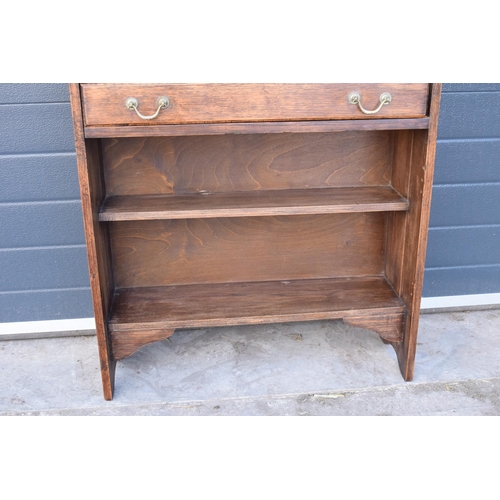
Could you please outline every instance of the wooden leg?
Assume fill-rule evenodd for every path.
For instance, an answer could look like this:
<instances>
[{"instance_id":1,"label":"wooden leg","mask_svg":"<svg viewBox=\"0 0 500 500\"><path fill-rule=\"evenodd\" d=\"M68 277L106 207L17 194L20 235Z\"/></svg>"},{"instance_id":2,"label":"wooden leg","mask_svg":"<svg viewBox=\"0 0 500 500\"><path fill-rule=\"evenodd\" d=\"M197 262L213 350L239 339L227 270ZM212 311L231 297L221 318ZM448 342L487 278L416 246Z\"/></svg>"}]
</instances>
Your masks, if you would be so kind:
<instances>
[{"instance_id":1,"label":"wooden leg","mask_svg":"<svg viewBox=\"0 0 500 500\"><path fill-rule=\"evenodd\" d=\"M105 400L110 401L113 399L115 376L116 360L109 360L105 367L103 367L101 362L101 372L103 387L103 391Z\"/></svg>"},{"instance_id":2,"label":"wooden leg","mask_svg":"<svg viewBox=\"0 0 500 500\"><path fill-rule=\"evenodd\" d=\"M113 398L115 375L116 360L112 356L111 346L109 340L109 335L105 323L102 321L100 316L96 315L96 334L99 352L99 357L104 399L108 401L112 400Z\"/></svg>"},{"instance_id":3,"label":"wooden leg","mask_svg":"<svg viewBox=\"0 0 500 500\"><path fill-rule=\"evenodd\" d=\"M415 359L414 354L413 356L407 351L402 343L394 344L393 345L397 355L400 371L405 381L413 381L413 375Z\"/></svg>"},{"instance_id":4,"label":"wooden leg","mask_svg":"<svg viewBox=\"0 0 500 500\"><path fill-rule=\"evenodd\" d=\"M103 389L104 399L108 401L113 399L115 376L116 361L113 357L109 340L109 335L106 328L103 323L96 321L96 334L98 343L101 374Z\"/></svg>"},{"instance_id":5,"label":"wooden leg","mask_svg":"<svg viewBox=\"0 0 500 500\"><path fill-rule=\"evenodd\" d=\"M405 381L412 381L414 376L414 370L416 350L418 323L418 311L415 318L408 314L405 323L404 336L402 342L392 344L396 352L401 373Z\"/></svg>"}]
</instances>

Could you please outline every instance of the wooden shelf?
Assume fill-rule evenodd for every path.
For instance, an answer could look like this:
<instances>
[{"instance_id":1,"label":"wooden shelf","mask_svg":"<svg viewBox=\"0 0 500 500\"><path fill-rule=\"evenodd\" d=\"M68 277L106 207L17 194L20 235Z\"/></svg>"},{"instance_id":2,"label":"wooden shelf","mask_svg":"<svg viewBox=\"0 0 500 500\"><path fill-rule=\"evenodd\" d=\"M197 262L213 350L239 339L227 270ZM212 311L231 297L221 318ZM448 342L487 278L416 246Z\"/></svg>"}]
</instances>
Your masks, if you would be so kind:
<instances>
[{"instance_id":1,"label":"wooden shelf","mask_svg":"<svg viewBox=\"0 0 500 500\"><path fill-rule=\"evenodd\" d=\"M211 123L163 125L89 126L85 128L85 138L94 138L139 137L146 136L150 137L159 136L163 137L171 136L208 135L233 134L295 133L327 132L365 130L404 130L427 129L429 125L429 118L413 118L387 119L364 119L346 120L270 122L230 123Z\"/></svg>"},{"instance_id":2,"label":"wooden shelf","mask_svg":"<svg viewBox=\"0 0 500 500\"><path fill-rule=\"evenodd\" d=\"M122 288L115 291L109 325L112 332L122 331L188 328L295 321L358 317L362 314L402 315L404 310L404 305L383 277L341 278L261 282L200 284L154 287Z\"/></svg>"},{"instance_id":3,"label":"wooden shelf","mask_svg":"<svg viewBox=\"0 0 500 500\"><path fill-rule=\"evenodd\" d=\"M99 216L99 221L114 221L201 218L263 216L365 212L396 211L408 211L408 201L400 196L395 190L388 186L377 186L375 187L360 187L287 190L267 190L247 192L215 193L206 192L191 194L131 196L115 196L107 198L103 204Z\"/></svg>"}]
</instances>

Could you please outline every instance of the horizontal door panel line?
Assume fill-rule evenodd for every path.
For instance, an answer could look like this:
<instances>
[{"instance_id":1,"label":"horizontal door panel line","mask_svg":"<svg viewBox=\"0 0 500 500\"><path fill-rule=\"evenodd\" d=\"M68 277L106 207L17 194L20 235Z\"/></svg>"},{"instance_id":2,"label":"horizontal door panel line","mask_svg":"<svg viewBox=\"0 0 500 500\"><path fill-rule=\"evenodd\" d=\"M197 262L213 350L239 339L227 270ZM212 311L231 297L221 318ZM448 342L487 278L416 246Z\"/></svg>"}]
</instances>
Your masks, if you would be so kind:
<instances>
[{"instance_id":1,"label":"horizontal door panel line","mask_svg":"<svg viewBox=\"0 0 500 500\"><path fill-rule=\"evenodd\" d=\"M442 93L445 94L479 94L490 93L494 94L496 93L500 93L500 90L474 90L454 91L449 91L443 90Z\"/></svg>"},{"instance_id":2,"label":"horizontal door panel line","mask_svg":"<svg viewBox=\"0 0 500 500\"><path fill-rule=\"evenodd\" d=\"M34 246L30 247L12 247L0 248L0 252L23 251L54 250L65 249L86 248L86 243L80 243L82 244L60 245Z\"/></svg>"},{"instance_id":3,"label":"horizontal door panel line","mask_svg":"<svg viewBox=\"0 0 500 500\"><path fill-rule=\"evenodd\" d=\"M449 138L438 138L436 142L438 143L436 144L443 143L453 143L462 142L466 143L473 142L491 142L500 141L500 137L492 136L490 137L482 137L460 138L455 138L457 139Z\"/></svg>"},{"instance_id":4,"label":"horizontal door panel line","mask_svg":"<svg viewBox=\"0 0 500 500\"><path fill-rule=\"evenodd\" d=\"M462 183L453 183L433 184L433 188L447 188L464 187L466 188L480 186L500 186L500 181L486 181L488 182L484 182Z\"/></svg>"},{"instance_id":5,"label":"horizontal door panel line","mask_svg":"<svg viewBox=\"0 0 500 500\"><path fill-rule=\"evenodd\" d=\"M62 151L58 152L40 152L20 153L4 154L0 153L0 157L5 158L16 158L35 157L68 156L72 156L76 158L76 152L72 151Z\"/></svg>"},{"instance_id":6,"label":"horizontal door panel line","mask_svg":"<svg viewBox=\"0 0 500 500\"><path fill-rule=\"evenodd\" d=\"M30 201L8 202L0 202L0 208L3 207L26 206L29 205L39 205L62 204L82 204L80 199L59 200L55 200L50 200Z\"/></svg>"},{"instance_id":7,"label":"horizontal door panel line","mask_svg":"<svg viewBox=\"0 0 500 500\"><path fill-rule=\"evenodd\" d=\"M13 151L0 153L0 157L14 157L35 156L49 156L62 154L65 155L70 155L68 154L77 155L73 150L50 150L48 151L34 151L36 152L30 151L31 152Z\"/></svg>"},{"instance_id":8,"label":"horizontal door panel line","mask_svg":"<svg viewBox=\"0 0 500 500\"><path fill-rule=\"evenodd\" d=\"M500 267L500 262L498 263L488 264L466 265L449 266L427 267L426 266L425 271L445 270L458 269L462 269L483 268Z\"/></svg>"},{"instance_id":9,"label":"horizontal door panel line","mask_svg":"<svg viewBox=\"0 0 500 500\"><path fill-rule=\"evenodd\" d=\"M29 102L7 103L0 103L0 107L11 107L15 106L19 107L24 106L39 106L52 105L69 104L69 100L68 101L64 101L42 102Z\"/></svg>"},{"instance_id":10,"label":"horizontal door panel line","mask_svg":"<svg viewBox=\"0 0 500 500\"><path fill-rule=\"evenodd\" d=\"M429 231L450 230L474 229L481 228L500 228L500 223L498 224L494 223L496 224L485 224L471 225L445 226L441 226L429 227Z\"/></svg>"},{"instance_id":11,"label":"horizontal door panel line","mask_svg":"<svg viewBox=\"0 0 500 500\"><path fill-rule=\"evenodd\" d=\"M448 143L473 142L479 142L484 141L482 142L491 141L496 141L500 140L500 136L491 136L487 137L463 137L451 138L449 137L437 140L437 144L446 142Z\"/></svg>"},{"instance_id":12,"label":"horizontal door panel line","mask_svg":"<svg viewBox=\"0 0 500 500\"><path fill-rule=\"evenodd\" d=\"M14 290L4 291L0 291L0 295L18 294L29 293L51 292L56 291L70 291L89 290L90 293L90 287L72 287L66 288L55 288L33 289Z\"/></svg>"}]
</instances>

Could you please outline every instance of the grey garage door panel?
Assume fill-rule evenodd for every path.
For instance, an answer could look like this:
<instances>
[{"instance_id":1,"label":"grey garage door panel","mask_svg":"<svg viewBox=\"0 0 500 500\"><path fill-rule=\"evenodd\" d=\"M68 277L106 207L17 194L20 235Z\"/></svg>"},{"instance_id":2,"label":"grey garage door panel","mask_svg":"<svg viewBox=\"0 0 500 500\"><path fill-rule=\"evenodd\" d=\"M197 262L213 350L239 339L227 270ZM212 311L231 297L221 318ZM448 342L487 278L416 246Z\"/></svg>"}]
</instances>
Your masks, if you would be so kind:
<instances>
[{"instance_id":1,"label":"grey garage door panel","mask_svg":"<svg viewBox=\"0 0 500 500\"><path fill-rule=\"evenodd\" d=\"M63 202L35 202L16 204L0 204L0 248L32 247L39 246L74 245L85 244L81 204L80 200Z\"/></svg>"},{"instance_id":2,"label":"grey garage door panel","mask_svg":"<svg viewBox=\"0 0 500 500\"><path fill-rule=\"evenodd\" d=\"M433 270L426 270L424 280L424 285L423 296L428 297L495 293L500 293L500 265L493 266L460 268L453 268Z\"/></svg>"},{"instance_id":3,"label":"grey garage door panel","mask_svg":"<svg viewBox=\"0 0 500 500\"><path fill-rule=\"evenodd\" d=\"M438 142L437 146L434 184L443 184L495 182L500 182L500 138L496 139L484 140L479 139L460 142Z\"/></svg>"},{"instance_id":4,"label":"grey garage door panel","mask_svg":"<svg viewBox=\"0 0 500 500\"><path fill-rule=\"evenodd\" d=\"M68 288L76 288L89 287L89 278L86 255L86 250L84 246L65 248L35 249L10 251L0 251L0 268L3 272L0 276L0 291L23 291Z\"/></svg>"},{"instance_id":5,"label":"grey garage door panel","mask_svg":"<svg viewBox=\"0 0 500 500\"><path fill-rule=\"evenodd\" d=\"M430 230L429 235L426 264L426 267L460 266L494 264L500 264L500 224L495 226L456 228L438 229Z\"/></svg>"},{"instance_id":6,"label":"grey garage door panel","mask_svg":"<svg viewBox=\"0 0 500 500\"><path fill-rule=\"evenodd\" d=\"M54 290L46 291L26 292L14 294L0 294L0 323L32 321L54 320L61 319L86 318L93 317L93 313L90 289L83 289L79 290Z\"/></svg>"},{"instance_id":7,"label":"grey garage door panel","mask_svg":"<svg viewBox=\"0 0 500 500\"><path fill-rule=\"evenodd\" d=\"M36 103L53 102L69 102L69 89L67 83L42 83L38 84L22 83L5 83L0 85L0 104Z\"/></svg>"},{"instance_id":8,"label":"grey garage door panel","mask_svg":"<svg viewBox=\"0 0 500 500\"><path fill-rule=\"evenodd\" d=\"M433 191L430 223L430 227L458 226L473 225L500 224L500 183L496 184L456 185L434 186Z\"/></svg>"},{"instance_id":9,"label":"grey garage door panel","mask_svg":"<svg viewBox=\"0 0 500 500\"><path fill-rule=\"evenodd\" d=\"M76 155L72 153L63 153L61 154L29 155L16 155L0 157L0 202L9 202L80 199L76 161Z\"/></svg>"},{"instance_id":10,"label":"grey garage door panel","mask_svg":"<svg viewBox=\"0 0 500 500\"><path fill-rule=\"evenodd\" d=\"M48 104L0 105L0 112L0 154L32 153L73 152L75 148L70 103L51 103Z\"/></svg>"},{"instance_id":11,"label":"grey garage door panel","mask_svg":"<svg viewBox=\"0 0 500 500\"><path fill-rule=\"evenodd\" d=\"M500 83L443 83L443 92L472 92L495 91L500 91Z\"/></svg>"},{"instance_id":12,"label":"grey garage door panel","mask_svg":"<svg viewBox=\"0 0 500 500\"><path fill-rule=\"evenodd\" d=\"M441 104L431 216L424 286L424 297L494 293L500 293L500 91L500 84L464 84L444 84Z\"/></svg>"},{"instance_id":13,"label":"grey garage door panel","mask_svg":"<svg viewBox=\"0 0 500 500\"><path fill-rule=\"evenodd\" d=\"M438 135L439 139L452 139L469 138L492 137L500 137L500 92L483 92L473 93L464 92L460 93L443 93L441 101L441 109L438 130Z\"/></svg>"}]
</instances>

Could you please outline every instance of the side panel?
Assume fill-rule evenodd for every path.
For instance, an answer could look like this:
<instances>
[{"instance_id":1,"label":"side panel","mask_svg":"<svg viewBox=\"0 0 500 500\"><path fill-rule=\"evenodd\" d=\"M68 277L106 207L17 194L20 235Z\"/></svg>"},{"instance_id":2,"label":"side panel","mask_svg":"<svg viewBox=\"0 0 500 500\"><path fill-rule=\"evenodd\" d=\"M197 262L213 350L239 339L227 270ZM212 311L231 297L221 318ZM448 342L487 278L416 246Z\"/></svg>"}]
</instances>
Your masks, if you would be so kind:
<instances>
[{"instance_id":1,"label":"side panel","mask_svg":"<svg viewBox=\"0 0 500 500\"><path fill-rule=\"evenodd\" d=\"M406 195L410 203L410 210L406 215L391 220L388 232L388 258L386 264L386 276L400 296L407 307L407 313L403 343L393 343L397 353L401 371L405 380L412 380L413 376L416 345L428 232L437 130L441 88L441 84L433 84L430 111L431 122L429 131L414 131L411 146L409 137L403 138L401 156L395 156L393 175L394 183L399 184L398 169L407 169L409 182L407 188L402 182L399 189L408 189Z\"/></svg>"},{"instance_id":2,"label":"side panel","mask_svg":"<svg viewBox=\"0 0 500 500\"><path fill-rule=\"evenodd\" d=\"M78 169L85 231L92 293L103 383L104 395L107 400L112 400L115 363L112 357L107 326L107 321L113 295L113 282L111 258L107 225L99 223L98 216L99 208L105 196L99 144L97 140L84 140L79 87L78 84L70 84L70 94L74 125Z\"/></svg>"}]
</instances>

